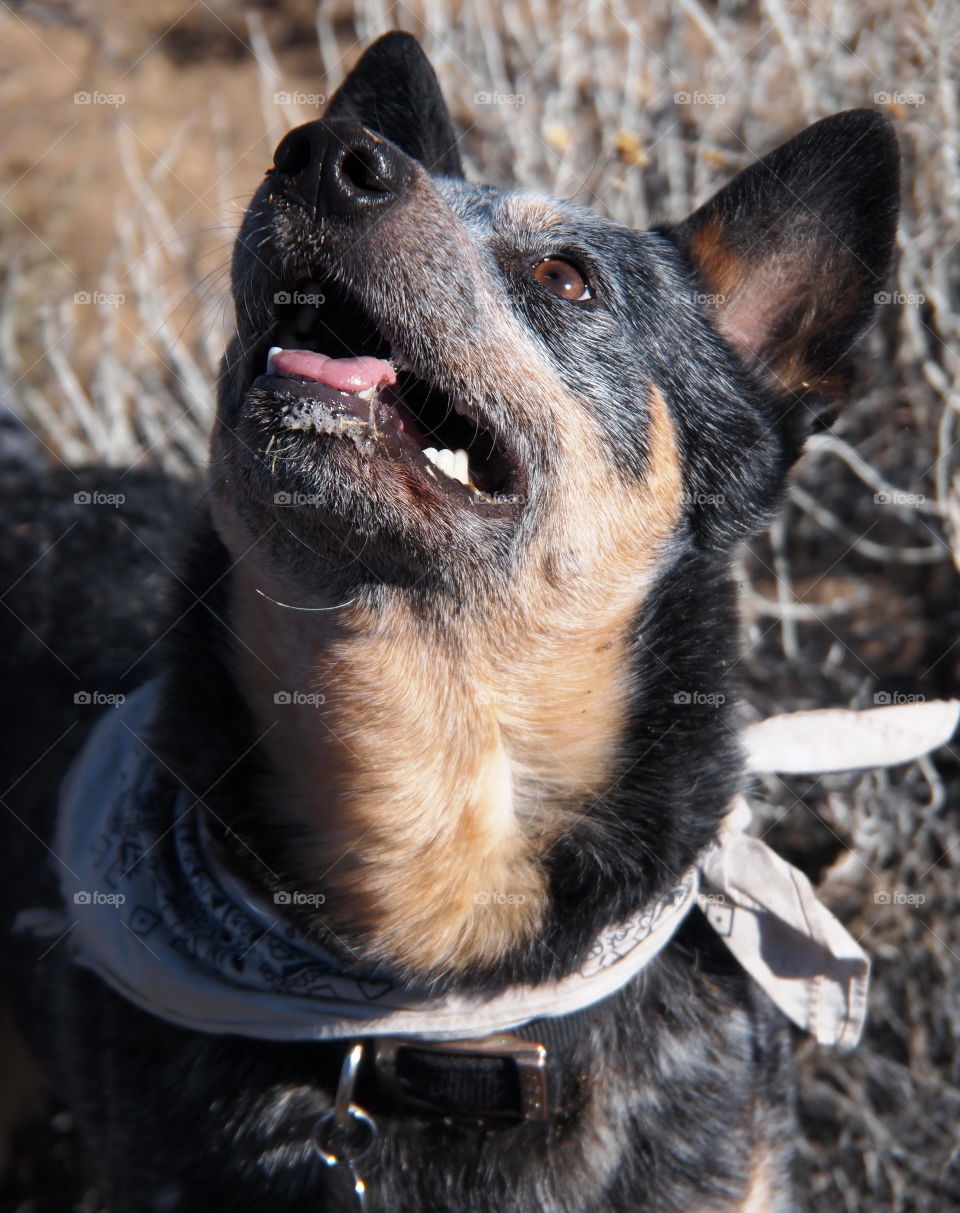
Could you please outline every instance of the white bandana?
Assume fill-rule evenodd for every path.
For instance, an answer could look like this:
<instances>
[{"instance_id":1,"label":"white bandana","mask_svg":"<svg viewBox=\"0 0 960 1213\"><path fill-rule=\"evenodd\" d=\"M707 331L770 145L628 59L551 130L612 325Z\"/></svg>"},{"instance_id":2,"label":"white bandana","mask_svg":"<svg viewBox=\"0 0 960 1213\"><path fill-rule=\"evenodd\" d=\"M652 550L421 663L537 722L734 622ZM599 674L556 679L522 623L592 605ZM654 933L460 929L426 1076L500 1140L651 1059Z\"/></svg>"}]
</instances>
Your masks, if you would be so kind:
<instances>
[{"instance_id":1,"label":"white bandana","mask_svg":"<svg viewBox=\"0 0 960 1213\"><path fill-rule=\"evenodd\" d=\"M760 840L746 835L751 810L738 797L715 842L671 890L629 921L603 931L578 972L536 985L513 985L493 996L435 996L395 981L385 972L358 964L306 935L224 869L190 794L176 786L142 742L153 716L159 687L148 683L100 720L64 783L55 849L65 872L61 884L76 959L150 1014L194 1030L281 1040L321 1040L385 1035L464 1040L514 1028L541 1017L566 1015L600 1001L625 986L670 940L687 914L698 904L733 954L789 1017L823 1043L851 1046L860 1038L870 963L858 944L819 901L807 879ZM818 711L775 717L745 730L751 770L835 770L906 761L950 739L960 715L960 704L953 702L889 707L866 712ZM19 929L52 932L58 925L38 910L20 915Z\"/></svg>"}]
</instances>

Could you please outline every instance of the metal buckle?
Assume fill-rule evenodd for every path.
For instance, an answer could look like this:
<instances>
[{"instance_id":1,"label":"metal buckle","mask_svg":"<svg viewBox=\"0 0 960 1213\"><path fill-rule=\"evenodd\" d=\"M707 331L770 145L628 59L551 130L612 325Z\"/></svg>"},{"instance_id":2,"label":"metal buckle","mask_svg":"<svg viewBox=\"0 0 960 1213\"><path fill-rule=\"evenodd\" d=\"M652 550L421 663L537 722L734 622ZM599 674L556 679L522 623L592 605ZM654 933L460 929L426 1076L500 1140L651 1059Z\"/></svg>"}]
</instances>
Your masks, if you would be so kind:
<instances>
[{"instance_id":1,"label":"metal buckle","mask_svg":"<svg viewBox=\"0 0 960 1213\"><path fill-rule=\"evenodd\" d=\"M520 1107L515 1111L500 1109L471 1109L458 1114L479 1118L501 1118L519 1115L523 1121L548 1121L556 1109L551 1106L548 1093L547 1048L540 1043L529 1041L510 1033L500 1033L481 1038L449 1041L435 1041L406 1037L376 1037L374 1055L375 1070L382 1088L399 1103L435 1114L457 1116L457 1110L446 1109L407 1090L397 1068L397 1055L404 1049L445 1054L478 1055L507 1058L515 1063L520 1093Z\"/></svg>"}]
</instances>

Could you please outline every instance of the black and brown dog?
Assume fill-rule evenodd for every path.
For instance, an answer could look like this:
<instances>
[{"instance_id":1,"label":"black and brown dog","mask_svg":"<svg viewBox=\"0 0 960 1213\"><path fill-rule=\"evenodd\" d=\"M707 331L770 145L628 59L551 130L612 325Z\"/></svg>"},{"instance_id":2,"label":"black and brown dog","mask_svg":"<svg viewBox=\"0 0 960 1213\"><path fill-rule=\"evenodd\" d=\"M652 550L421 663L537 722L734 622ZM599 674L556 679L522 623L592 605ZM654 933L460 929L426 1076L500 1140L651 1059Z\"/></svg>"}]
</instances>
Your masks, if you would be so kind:
<instances>
[{"instance_id":1,"label":"black and brown dog","mask_svg":"<svg viewBox=\"0 0 960 1213\"><path fill-rule=\"evenodd\" d=\"M467 183L436 78L412 37L395 32L369 48L319 120L288 133L249 208L233 258L237 330L224 361L206 511L193 530L148 735L158 766L184 788L232 879L283 906L298 933L349 955L369 972L441 997L544 983L578 970L600 931L652 905L712 841L742 778L729 670L737 658L738 628L730 566L738 544L767 527L804 438L839 408L893 252L898 151L888 123L865 109L824 119L746 170L682 224L640 233L564 202ZM517 1055L415 1050L391 1085L366 1053L351 1095L375 1121L378 1134L355 1169L330 1163L355 1147L317 1140L352 1041L276 1040L188 1029L149 1013L76 962L70 942L13 936L20 1019L80 1120L109 1213L274 1213L359 1207L358 1173L370 1213L768 1212L795 1209L790 1039L786 1021L694 912L664 950L626 987L579 1013L519 1029L517 1040L542 1044L555 1099L535 1116L508 1077ZM8 917L41 901L55 762L12 796ZM21 696L16 737L61 727L40 689L33 722ZM101 688L116 687L122 664L101 649L88 660ZM154 807L158 848L174 826L173 799Z\"/></svg>"}]
</instances>

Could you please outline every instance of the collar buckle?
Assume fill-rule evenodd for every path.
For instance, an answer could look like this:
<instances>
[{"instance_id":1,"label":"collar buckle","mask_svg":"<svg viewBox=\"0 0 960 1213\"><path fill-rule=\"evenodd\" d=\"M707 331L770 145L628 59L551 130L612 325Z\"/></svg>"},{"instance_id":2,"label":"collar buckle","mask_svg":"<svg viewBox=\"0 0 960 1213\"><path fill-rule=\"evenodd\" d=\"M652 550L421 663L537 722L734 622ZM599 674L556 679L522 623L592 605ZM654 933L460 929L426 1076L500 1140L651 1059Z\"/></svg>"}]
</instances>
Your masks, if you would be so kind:
<instances>
[{"instance_id":1,"label":"collar buckle","mask_svg":"<svg viewBox=\"0 0 960 1213\"><path fill-rule=\"evenodd\" d=\"M436 1115L475 1119L518 1119L522 1121L550 1121L559 1109L551 1098L546 1046L510 1033L498 1033L483 1038L437 1041L406 1037L375 1037L374 1042L374 1067L380 1087L399 1104L414 1110Z\"/></svg>"}]
</instances>

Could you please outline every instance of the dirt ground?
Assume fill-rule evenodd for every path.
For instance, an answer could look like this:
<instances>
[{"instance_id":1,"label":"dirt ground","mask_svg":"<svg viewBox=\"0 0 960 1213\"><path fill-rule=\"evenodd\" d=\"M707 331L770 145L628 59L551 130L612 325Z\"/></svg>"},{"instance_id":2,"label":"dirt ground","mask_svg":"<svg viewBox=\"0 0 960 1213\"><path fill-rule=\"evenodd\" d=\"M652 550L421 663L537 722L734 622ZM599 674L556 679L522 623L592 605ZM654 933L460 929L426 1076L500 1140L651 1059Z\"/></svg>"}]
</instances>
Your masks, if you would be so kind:
<instances>
[{"instance_id":1,"label":"dirt ground","mask_svg":"<svg viewBox=\"0 0 960 1213\"><path fill-rule=\"evenodd\" d=\"M750 0L554 3L549 0L507 0L494 23L481 0L314 5L304 0L274 0L241 8L220 1L41 1L0 7L0 102L7 121L0 149L0 386L5 400L65 462L151 463L181 472L201 463L215 367L230 321L225 279L233 230L286 128L316 114L366 41L395 25L419 32L446 88L472 176L548 189L639 225L685 213L737 169L819 116L857 104L882 108L894 118L904 154L904 212L897 278L879 309L864 387L831 436L817 439L798 470L783 518L743 559L746 700L755 714L813 706L871 706L903 695L956 696L960 682L960 264L960 50L960 11L951 3ZM955 744L919 764L856 776L762 782L752 799L768 839L820 883L824 898L872 952L875 972L868 1033L857 1053L840 1057L800 1041L806 1184L815 1213L943 1213L960 1208L960 800L960 758ZM49 1101L38 1106L15 1140L14 1163L0 1189L0 1213L94 1213L68 1114Z\"/></svg>"}]
</instances>

